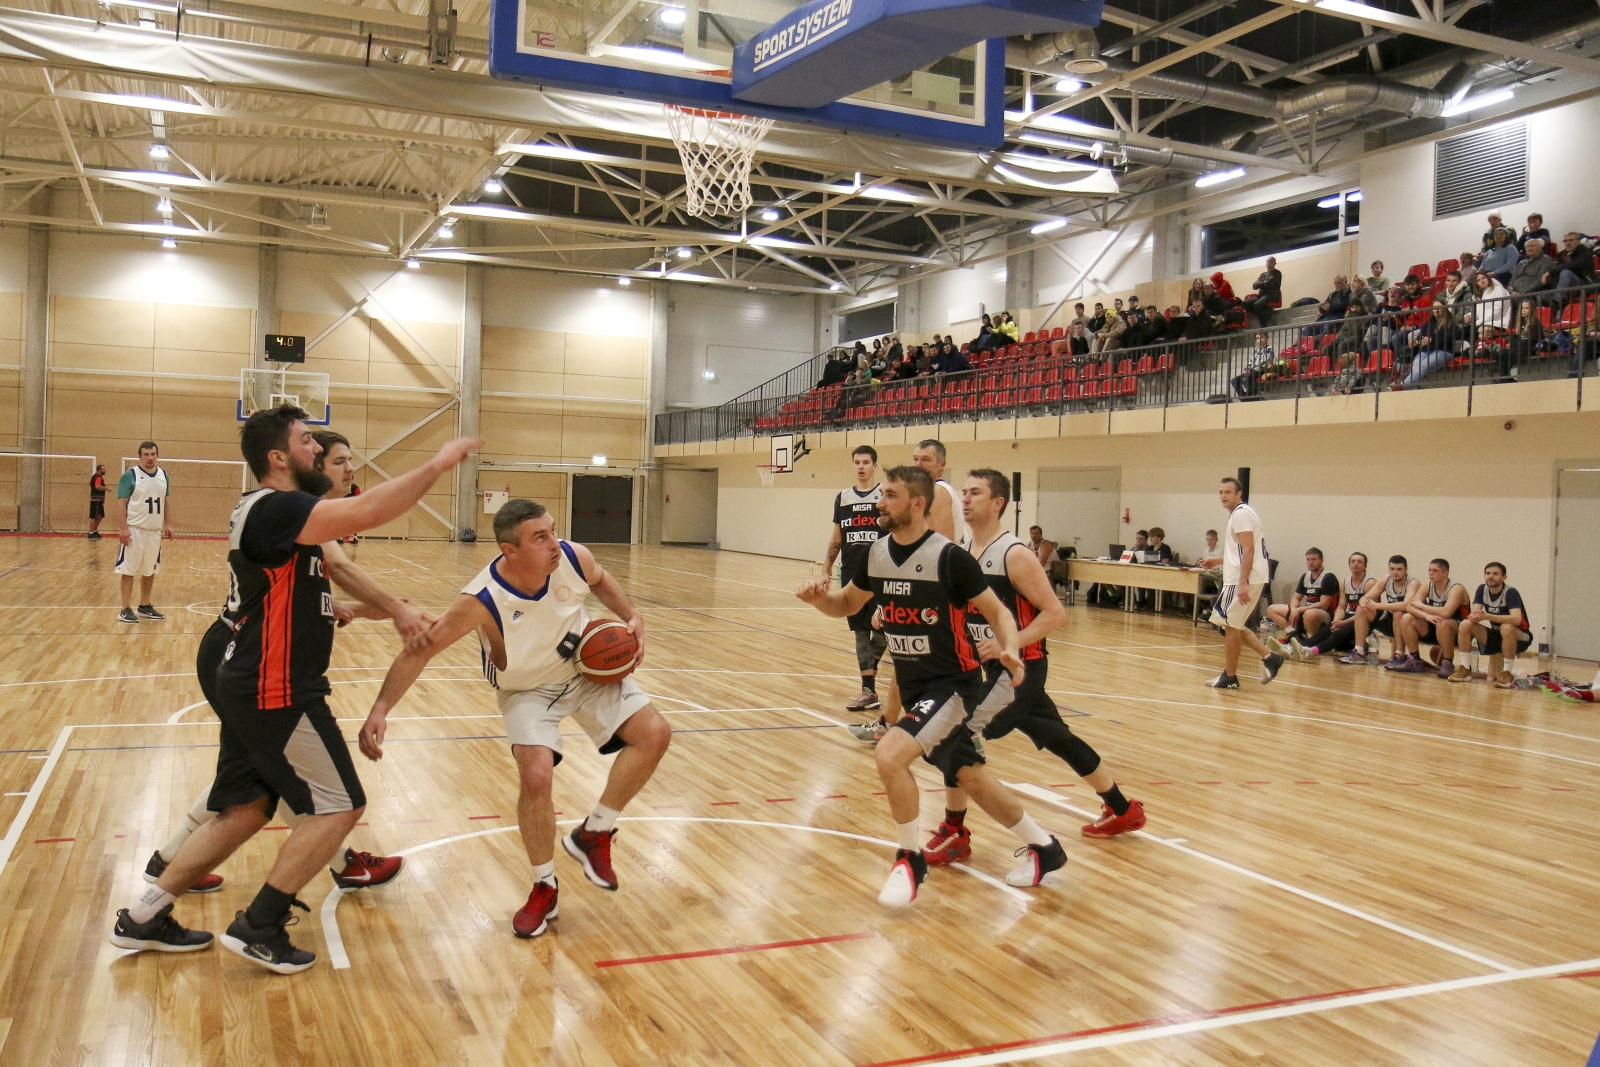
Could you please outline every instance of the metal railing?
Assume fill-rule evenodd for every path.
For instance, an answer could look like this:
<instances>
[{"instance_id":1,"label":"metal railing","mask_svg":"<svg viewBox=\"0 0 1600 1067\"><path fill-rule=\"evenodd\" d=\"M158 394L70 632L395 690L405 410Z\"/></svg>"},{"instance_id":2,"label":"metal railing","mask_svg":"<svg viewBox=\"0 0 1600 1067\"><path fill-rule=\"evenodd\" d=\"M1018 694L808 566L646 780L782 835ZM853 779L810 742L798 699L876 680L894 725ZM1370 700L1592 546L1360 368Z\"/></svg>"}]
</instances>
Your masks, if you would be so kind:
<instances>
[{"instance_id":1,"label":"metal railing","mask_svg":"<svg viewBox=\"0 0 1600 1067\"><path fill-rule=\"evenodd\" d=\"M1578 378L1579 395L1600 354L1599 285L1448 305L1438 293L1437 304L1261 328L1240 328L1235 320L1186 325L1189 336L1074 356L1061 353L1062 343L1040 340L973 355L974 369L951 374L924 372L906 379L818 387L826 353L771 381L793 387L797 373L804 373L803 386L778 393L764 386L721 406L657 415L654 442L661 445L768 435L776 432L1019 418L1197 404L1234 404L1278 399L1365 394L1558 378Z\"/></svg>"}]
</instances>

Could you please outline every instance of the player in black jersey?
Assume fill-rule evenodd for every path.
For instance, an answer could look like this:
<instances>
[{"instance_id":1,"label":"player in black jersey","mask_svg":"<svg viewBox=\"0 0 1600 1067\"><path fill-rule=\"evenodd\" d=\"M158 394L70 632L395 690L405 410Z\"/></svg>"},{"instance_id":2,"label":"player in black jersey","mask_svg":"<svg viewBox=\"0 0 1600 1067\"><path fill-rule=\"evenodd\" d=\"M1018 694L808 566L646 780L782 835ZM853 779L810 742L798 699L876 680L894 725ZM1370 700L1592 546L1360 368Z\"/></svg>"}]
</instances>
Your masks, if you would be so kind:
<instances>
[{"instance_id":1,"label":"player in black jersey","mask_svg":"<svg viewBox=\"0 0 1600 1067\"><path fill-rule=\"evenodd\" d=\"M869 548L884 533L879 526L877 505L881 488L877 481L877 452L872 446L862 445L853 450L852 459L857 485L841 491L835 498L830 538L823 563L824 573L831 575L835 559L841 562L840 585L847 585L865 566ZM870 603L847 620L854 639L862 686L860 694L845 706L848 711L877 710L880 706L877 690L877 669L888 644L884 633L872 625L873 607Z\"/></svg>"},{"instance_id":2,"label":"player in black jersey","mask_svg":"<svg viewBox=\"0 0 1600 1067\"><path fill-rule=\"evenodd\" d=\"M994 631L998 662L1020 683L1025 676L1014 619L987 584L975 559L926 524L936 489L926 472L912 466L888 469L878 505L888 536L873 543L866 568L841 590L831 591L825 577L802 584L796 596L834 618L852 615L875 598L893 656L905 712L877 745L876 761L897 826L898 852L878 901L889 906L911 903L928 869L920 846L919 789L909 767L920 756L942 772L947 786L961 785L985 811L1020 838L1025 862L1006 876L1011 885L1036 885L1044 874L1067 862L1061 846L1026 814L1014 794L987 772L967 724L987 688L967 626L969 613L980 614Z\"/></svg>"},{"instance_id":3,"label":"player in black jersey","mask_svg":"<svg viewBox=\"0 0 1600 1067\"><path fill-rule=\"evenodd\" d=\"M247 910L239 912L222 939L225 947L279 974L304 970L315 962L315 954L294 947L285 929L298 892L333 856L364 810L365 798L344 739L327 704L327 669L336 618L321 545L398 519L482 440L465 438L450 441L432 460L357 497L323 502L332 481L313 467L319 448L300 408L285 406L253 413L241 429L241 451L262 488L242 498L230 525L230 586L225 613L234 635L215 676L215 709L223 723L218 768L209 806L219 813L186 840L159 879L118 914L111 940L117 947L186 953L211 947L212 934L184 929L171 915L174 899L267 824L280 798L304 819L283 844L266 881Z\"/></svg>"},{"instance_id":4,"label":"player in black jersey","mask_svg":"<svg viewBox=\"0 0 1600 1067\"><path fill-rule=\"evenodd\" d=\"M1126 799L1094 749L1067 726L1046 690L1049 661L1045 637L1067 619L1033 547L999 525L1011 492L1009 479L998 470L971 470L962 490L962 509L970 536L965 549L976 559L988 585L1017 620L1019 645L1026 672L1020 683L1015 685L998 660L1000 647L987 626L969 617L968 627L991 687L969 725L985 739L997 739L1018 729L1041 750L1047 749L1070 765L1103 799L1102 816L1081 829L1085 836L1108 838L1144 827L1146 818L1140 801ZM967 799L962 788L948 788L945 818L923 849L930 865L962 861L971 855L971 835L965 824Z\"/></svg>"}]
</instances>

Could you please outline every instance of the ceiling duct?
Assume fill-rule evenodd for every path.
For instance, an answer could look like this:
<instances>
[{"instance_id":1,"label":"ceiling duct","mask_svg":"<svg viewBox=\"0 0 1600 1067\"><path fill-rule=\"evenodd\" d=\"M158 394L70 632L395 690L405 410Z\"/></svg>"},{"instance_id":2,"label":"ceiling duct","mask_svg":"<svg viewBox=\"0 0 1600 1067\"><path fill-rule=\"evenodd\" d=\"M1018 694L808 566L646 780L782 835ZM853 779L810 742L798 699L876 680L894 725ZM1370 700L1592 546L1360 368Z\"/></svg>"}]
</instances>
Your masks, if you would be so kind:
<instances>
[{"instance_id":1,"label":"ceiling duct","mask_svg":"<svg viewBox=\"0 0 1600 1067\"><path fill-rule=\"evenodd\" d=\"M1094 30L1085 28L1073 31L1039 35L1024 44L1027 54L1043 56L1061 71L1080 77L1099 73L1107 69L1108 63L1100 54L1098 39ZM1008 50L1008 65L1017 66L1016 62L1009 62L1010 56Z\"/></svg>"}]
</instances>

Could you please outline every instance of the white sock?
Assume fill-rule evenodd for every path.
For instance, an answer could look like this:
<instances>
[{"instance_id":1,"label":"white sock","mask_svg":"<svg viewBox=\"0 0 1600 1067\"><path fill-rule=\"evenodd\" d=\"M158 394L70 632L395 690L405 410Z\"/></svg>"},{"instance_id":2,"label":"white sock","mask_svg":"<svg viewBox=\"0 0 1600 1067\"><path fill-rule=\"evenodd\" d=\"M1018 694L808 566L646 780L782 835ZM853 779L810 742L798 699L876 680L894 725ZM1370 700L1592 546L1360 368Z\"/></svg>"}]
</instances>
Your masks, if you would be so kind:
<instances>
[{"instance_id":1,"label":"white sock","mask_svg":"<svg viewBox=\"0 0 1600 1067\"><path fill-rule=\"evenodd\" d=\"M196 798L181 827L159 850L163 860L170 863L175 857L183 842L201 825L215 817L216 813L207 809L210 793L210 785Z\"/></svg>"},{"instance_id":2,"label":"white sock","mask_svg":"<svg viewBox=\"0 0 1600 1067\"><path fill-rule=\"evenodd\" d=\"M1026 844L1042 846L1049 846L1052 838L1040 828L1028 814L1024 813L1021 819L1008 829Z\"/></svg>"},{"instance_id":3,"label":"white sock","mask_svg":"<svg viewBox=\"0 0 1600 1067\"><path fill-rule=\"evenodd\" d=\"M553 859L545 863L533 865L534 882L543 882L555 886L556 882L554 873L555 865Z\"/></svg>"},{"instance_id":4,"label":"white sock","mask_svg":"<svg viewBox=\"0 0 1600 1067\"><path fill-rule=\"evenodd\" d=\"M921 835L919 821L915 819L907 823L897 823L897 829L898 845L900 849L915 852L921 849L920 839Z\"/></svg>"},{"instance_id":5,"label":"white sock","mask_svg":"<svg viewBox=\"0 0 1600 1067\"><path fill-rule=\"evenodd\" d=\"M601 804L597 803L592 814L587 818L584 824L583 829L594 832L612 831L621 811L609 808Z\"/></svg>"},{"instance_id":6,"label":"white sock","mask_svg":"<svg viewBox=\"0 0 1600 1067\"><path fill-rule=\"evenodd\" d=\"M162 908L176 900L176 896L163 890L158 885L148 885L128 909L131 920L136 923L145 923L150 921Z\"/></svg>"}]
</instances>

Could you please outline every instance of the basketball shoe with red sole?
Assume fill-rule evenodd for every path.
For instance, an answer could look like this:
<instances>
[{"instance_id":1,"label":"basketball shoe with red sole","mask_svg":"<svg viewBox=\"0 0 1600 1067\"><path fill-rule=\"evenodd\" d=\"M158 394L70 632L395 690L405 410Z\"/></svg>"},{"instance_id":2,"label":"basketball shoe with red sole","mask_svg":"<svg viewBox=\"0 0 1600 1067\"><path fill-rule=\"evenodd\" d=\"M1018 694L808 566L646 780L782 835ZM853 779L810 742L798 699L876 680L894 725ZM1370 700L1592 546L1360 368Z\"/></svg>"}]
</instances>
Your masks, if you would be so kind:
<instances>
[{"instance_id":1,"label":"basketball shoe with red sole","mask_svg":"<svg viewBox=\"0 0 1600 1067\"><path fill-rule=\"evenodd\" d=\"M1146 816L1140 801L1130 799L1127 811L1120 816L1115 814L1109 805L1102 804L1102 815L1092 823L1082 826L1081 833L1085 836L1097 838L1108 838L1140 829L1146 825Z\"/></svg>"},{"instance_id":2,"label":"basketball shoe with red sole","mask_svg":"<svg viewBox=\"0 0 1600 1067\"><path fill-rule=\"evenodd\" d=\"M558 887L553 878L549 884L543 881L535 883L526 904L511 918L514 936L525 939L535 937L545 932L549 921L558 917Z\"/></svg>"},{"instance_id":3,"label":"basketball shoe with red sole","mask_svg":"<svg viewBox=\"0 0 1600 1067\"><path fill-rule=\"evenodd\" d=\"M947 821L942 821L933 836L924 847L923 852L928 866L937 866L963 861L971 857L971 833L964 825L956 826Z\"/></svg>"},{"instance_id":4,"label":"basketball shoe with red sole","mask_svg":"<svg viewBox=\"0 0 1600 1067\"><path fill-rule=\"evenodd\" d=\"M166 870L168 863L157 849L152 855L143 873L144 880L154 885ZM214 873L207 873L189 887L188 892L199 893L207 893L219 891L224 883L223 877Z\"/></svg>"},{"instance_id":5,"label":"basketball shoe with red sole","mask_svg":"<svg viewBox=\"0 0 1600 1067\"><path fill-rule=\"evenodd\" d=\"M563 847L568 854L582 865L586 877L595 885L614 892L619 886L612 866L610 854L611 842L617 831L588 831L581 824L568 835L562 838Z\"/></svg>"},{"instance_id":6,"label":"basketball shoe with red sole","mask_svg":"<svg viewBox=\"0 0 1600 1067\"><path fill-rule=\"evenodd\" d=\"M404 861L402 857L377 856L366 852L357 852L347 847L344 856L346 866L343 871L330 871L336 886L345 889L358 889L384 885L395 878L403 867Z\"/></svg>"}]
</instances>

